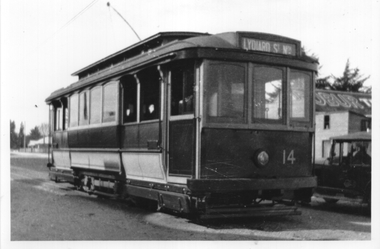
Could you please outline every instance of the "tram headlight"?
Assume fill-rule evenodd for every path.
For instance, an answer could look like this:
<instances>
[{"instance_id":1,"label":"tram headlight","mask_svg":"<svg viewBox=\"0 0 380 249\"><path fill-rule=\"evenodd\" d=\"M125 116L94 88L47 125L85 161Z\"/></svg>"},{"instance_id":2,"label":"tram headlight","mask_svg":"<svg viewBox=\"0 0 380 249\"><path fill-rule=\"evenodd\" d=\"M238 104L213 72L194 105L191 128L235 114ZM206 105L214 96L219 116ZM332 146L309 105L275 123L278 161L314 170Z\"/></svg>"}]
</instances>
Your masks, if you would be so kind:
<instances>
[{"instance_id":1,"label":"tram headlight","mask_svg":"<svg viewBox=\"0 0 380 249\"><path fill-rule=\"evenodd\" d=\"M253 159L254 162L257 167L261 168L267 165L269 161L269 157L268 153L264 150L262 149L260 149L256 151L254 156Z\"/></svg>"}]
</instances>

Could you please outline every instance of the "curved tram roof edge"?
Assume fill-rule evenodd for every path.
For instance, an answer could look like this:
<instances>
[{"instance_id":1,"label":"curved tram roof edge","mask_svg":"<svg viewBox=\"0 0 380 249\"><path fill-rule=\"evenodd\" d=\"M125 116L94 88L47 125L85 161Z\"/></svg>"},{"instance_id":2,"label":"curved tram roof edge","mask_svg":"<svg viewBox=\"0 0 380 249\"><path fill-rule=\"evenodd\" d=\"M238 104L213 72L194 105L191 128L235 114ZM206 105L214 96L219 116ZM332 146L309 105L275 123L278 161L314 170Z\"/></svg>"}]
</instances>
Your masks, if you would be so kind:
<instances>
[{"instance_id":1,"label":"curved tram roof edge","mask_svg":"<svg viewBox=\"0 0 380 249\"><path fill-rule=\"evenodd\" d=\"M211 35L206 33L184 32L165 32L157 34L105 58L83 69L76 72L71 75L76 75L98 65L102 62L105 62L110 60L116 56L128 51L141 47L148 42L152 42L155 39L161 38L166 36L185 35L189 37L183 40L173 40L164 45L150 50L146 52L130 58L126 60L113 65L81 79L65 88L59 89L51 93L51 95L44 101L48 104L55 99L90 85L103 81L109 81L126 73L135 71L144 66L151 64L158 64L167 62L174 59L176 56L176 52L186 49L195 48L206 48L241 51L248 52L238 47L237 42L237 38L239 34L253 34L265 37L275 37L282 41L286 40L299 43L300 47L300 42L290 38L270 34L251 32L228 32L215 35ZM263 53L259 51L249 51L262 56ZM318 61L307 60L310 62L316 62ZM269 54L273 56L277 55ZM301 57L304 59L307 57ZM300 57L295 58L300 59Z\"/></svg>"}]
</instances>

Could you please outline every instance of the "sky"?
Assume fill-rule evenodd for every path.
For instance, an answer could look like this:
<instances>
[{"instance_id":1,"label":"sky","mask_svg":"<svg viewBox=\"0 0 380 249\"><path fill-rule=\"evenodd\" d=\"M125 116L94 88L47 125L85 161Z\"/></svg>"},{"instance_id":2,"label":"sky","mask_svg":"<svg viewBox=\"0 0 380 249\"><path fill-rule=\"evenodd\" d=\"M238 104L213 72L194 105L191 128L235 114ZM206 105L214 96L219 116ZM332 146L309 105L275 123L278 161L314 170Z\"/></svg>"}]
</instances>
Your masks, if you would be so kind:
<instances>
[{"instance_id":1,"label":"sky","mask_svg":"<svg viewBox=\"0 0 380 249\"><path fill-rule=\"evenodd\" d=\"M308 53L318 55L321 67L320 77L332 75L341 76L348 58L352 67L358 67L364 76L371 75L366 84L376 88L380 79L380 49L380 0L246 0L141 0L137 1L122 0L1 0L1 83L2 123L9 125L9 120L15 120L17 133L21 122L26 122L27 133L36 126L48 122L48 107L44 100L54 91L77 81L71 74L88 65L139 41L135 34L115 11L107 6L107 1L126 19L142 39L164 31L186 31L207 32L212 34L233 31L247 31L271 33L300 40Z\"/></svg>"},{"instance_id":2,"label":"sky","mask_svg":"<svg viewBox=\"0 0 380 249\"><path fill-rule=\"evenodd\" d=\"M108 1L133 27L142 40L162 31L184 31L207 32L213 34L232 31L246 31L270 33L300 40L308 53L318 55L321 67L319 74L322 77L330 75L341 76L348 58L352 67L358 67L364 76L371 75L366 85L372 85L375 96L379 92L380 80L380 0L137 0L61 0L0 0L0 85L1 153L9 148L9 119L16 122L18 133L21 122L26 122L27 133L36 126L48 122L48 107L44 100L54 91L77 81L71 74L105 57L139 41L137 37L124 21L111 9L106 5ZM4 163L4 155L1 163L9 165L9 161ZM0 167L3 174L5 169Z\"/></svg>"}]
</instances>

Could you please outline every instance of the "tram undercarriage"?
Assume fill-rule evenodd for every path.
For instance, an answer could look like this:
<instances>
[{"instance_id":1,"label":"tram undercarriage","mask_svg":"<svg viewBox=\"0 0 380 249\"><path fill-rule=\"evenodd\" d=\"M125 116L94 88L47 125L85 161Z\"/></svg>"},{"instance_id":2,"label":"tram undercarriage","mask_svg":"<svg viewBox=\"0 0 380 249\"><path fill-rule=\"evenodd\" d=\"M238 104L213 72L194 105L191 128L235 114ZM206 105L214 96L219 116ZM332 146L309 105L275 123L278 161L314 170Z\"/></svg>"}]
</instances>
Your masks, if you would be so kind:
<instances>
[{"instance_id":1,"label":"tram undercarriage","mask_svg":"<svg viewBox=\"0 0 380 249\"><path fill-rule=\"evenodd\" d=\"M136 204L152 207L158 211L166 210L176 213L183 214L202 219L246 217L271 216L296 215L301 214L296 204L300 201L309 203L311 194L312 188L306 188L294 190L290 189L267 189L226 191L226 189L219 188L220 191L213 192L206 189L215 189L216 183L211 180L189 181L188 187L183 185L165 183L167 184L125 179L119 174L108 175L103 173L87 171L67 171L59 170L54 167L50 167L49 175L50 179L60 183L60 180L69 182L75 186L77 190L104 197L121 200L130 200ZM257 186L254 179L241 179L241 186L247 186L248 181ZM289 179L285 181L277 180L278 184L272 186L277 187L289 181L294 181L294 179ZM311 177L303 182L308 181L311 187L314 184L315 178ZM234 183L239 182L238 179L233 179ZM256 182L262 181L262 179L257 179ZM205 190L200 190L201 185ZM208 181L210 185L206 187Z\"/></svg>"}]
</instances>

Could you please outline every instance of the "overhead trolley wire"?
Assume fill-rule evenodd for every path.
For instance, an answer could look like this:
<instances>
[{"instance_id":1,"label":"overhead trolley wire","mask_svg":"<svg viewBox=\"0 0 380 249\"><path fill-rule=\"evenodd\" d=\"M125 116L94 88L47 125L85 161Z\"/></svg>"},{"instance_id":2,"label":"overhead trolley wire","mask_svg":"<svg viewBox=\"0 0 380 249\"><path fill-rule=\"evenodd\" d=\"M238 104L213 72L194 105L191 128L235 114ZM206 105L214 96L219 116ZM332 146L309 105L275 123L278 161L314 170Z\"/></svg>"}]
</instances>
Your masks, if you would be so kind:
<instances>
[{"instance_id":1,"label":"overhead trolley wire","mask_svg":"<svg viewBox=\"0 0 380 249\"><path fill-rule=\"evenodd\" d=\"M94 5L98 0L94 0L83 9L73 17L61 27L52 35L45 40L45 41L41 43L38 47L42 45L48 41L50 39L54 37L63 29L71 23L76 19L82 14Z\"/></svg>"}]
</instances>

